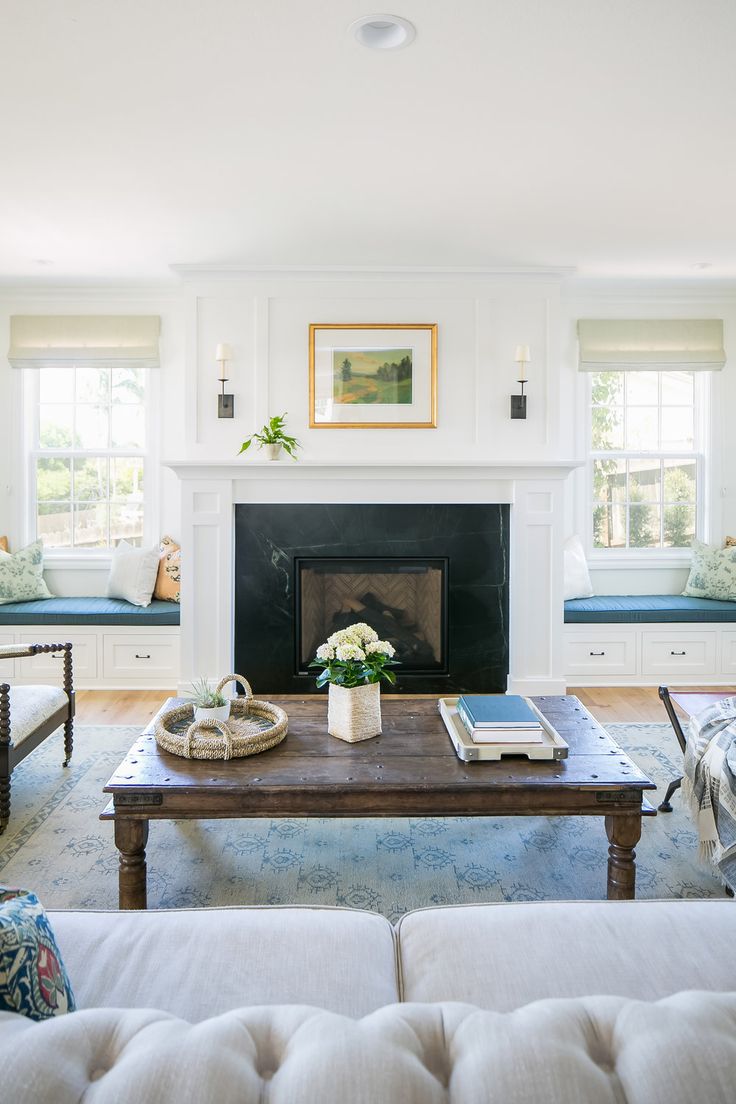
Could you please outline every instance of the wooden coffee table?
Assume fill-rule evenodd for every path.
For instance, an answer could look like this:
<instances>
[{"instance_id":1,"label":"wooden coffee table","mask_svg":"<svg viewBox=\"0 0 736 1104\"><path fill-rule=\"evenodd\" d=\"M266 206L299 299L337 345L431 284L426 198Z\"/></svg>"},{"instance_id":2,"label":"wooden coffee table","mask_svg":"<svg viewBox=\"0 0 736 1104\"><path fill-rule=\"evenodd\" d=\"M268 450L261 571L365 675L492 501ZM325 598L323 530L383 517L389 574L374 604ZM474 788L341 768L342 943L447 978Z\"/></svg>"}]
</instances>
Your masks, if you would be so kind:
<instances>
[{"instance_id":1,"label":"wooden coffee table","mask_svg":"<svg viewBox=\"0 0 736 1104\"><path fill-rule=\"evenodd\" d=\"M520 758L468 763L458 760L433 700L383 697L383 736L357 744L346 744L326 734L326 698L274 698L289 714L289 734L280 745L260 755L227 761L189 760L161 751L155 742L152 723L142 734L104 788L113 797L100 818L114 820L115 842L119 852L119 908L146 909L146 848L150 820L270 817L542 816L604 816L609 843L607 898L630 899L635 895L635 847L641 835L641 816L654 814L642 791L656 788L574 697L537 697L534 702L569 744L569 757L563 761L535 762ZM176 704L178 699L169 699L162 708Z\"/></svg>"}]
</instances>

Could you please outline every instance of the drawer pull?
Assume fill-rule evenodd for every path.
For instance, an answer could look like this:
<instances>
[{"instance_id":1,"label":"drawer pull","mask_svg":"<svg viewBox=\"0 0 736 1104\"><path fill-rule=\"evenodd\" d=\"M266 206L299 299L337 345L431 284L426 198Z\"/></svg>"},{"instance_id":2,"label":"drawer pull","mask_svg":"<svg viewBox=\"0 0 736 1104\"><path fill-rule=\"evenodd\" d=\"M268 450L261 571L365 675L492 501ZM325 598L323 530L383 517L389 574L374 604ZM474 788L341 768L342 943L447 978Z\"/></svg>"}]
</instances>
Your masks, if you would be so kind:
<instances>
[{"instance_id":1,"label":"drawer pull","mask_svg":"<svg viewBox=\"0 0 736 1104\"><path fill-rule=\"evenodd\" d=\"M595 652L590 650L589 655L592 657L601 657L606 655L605 651Z\"/></svg>"},{"instance_id":2,"label":"drawer pull","mask_svg":"<svg viewBox=\"0 0 736 1104\"><path fill-rule=\"evenodd\" d=\"M143 655L136 653L135 656L136 659L144 659L146 660L151 658L151 654L145 654Z\"/></svg>"},{"instance_id":3,"label":"drawer pull","mask_svg":"<svg viewBox=\"0 0 736 1104\"><path fill-rule=\"evenodd\" d=\"M670 654L672 655L670 656L686 656L686 651L677 651L671 650Z\"/></svg>"}]
</instances>

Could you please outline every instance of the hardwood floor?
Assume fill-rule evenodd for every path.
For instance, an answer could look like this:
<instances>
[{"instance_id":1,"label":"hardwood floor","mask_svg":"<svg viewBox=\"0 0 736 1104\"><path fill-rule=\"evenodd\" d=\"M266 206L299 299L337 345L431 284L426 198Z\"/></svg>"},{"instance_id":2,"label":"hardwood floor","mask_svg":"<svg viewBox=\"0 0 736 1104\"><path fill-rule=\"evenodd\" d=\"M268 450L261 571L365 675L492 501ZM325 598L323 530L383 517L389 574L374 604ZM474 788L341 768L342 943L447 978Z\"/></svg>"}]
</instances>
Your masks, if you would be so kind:
<instances>
[{"instance_id":1,"label":"hardwood floor","mask_svg":"<svg viewBox=\"0 0 736 1104\"><path fill-rule=\"evenodd\" d=\"M664 707L658 696L657 687L595 687L579 688L569 687L568 693L576 695L600 723L627 722L667 722ZM719 687L694 685L685 687L677 687L678 690L701 691L708 692L721 691L725 694L736 693L736 687L730 686Z\"/></svg>"},{"instance_id":2,"label":"hardwood floor","mask_svg":"<svg viewBox=\"0 0 736 1104\"><path fill-rule=\"evenodd\" d=\"M84 690L76 691L76 722L82 724L128 725L133 724L145 727L167 697L175 694L175 689L150 691L130 691L114 690L106 691Z\"/></svg>"},{"instance_id":3,"label":"hardwood floor","mask_svg":"<svg viewBox=\"0 0 736 1104\"><path fill-rule=\"evenodd\" d=\"M77 691L77 722L83 724L131 724L145 726L168 695L176 692L172 691ZM578 688L570 687L568 692L577 696L600 723L629 721L648 722L666 722L666 717L655 687L598 687ZM713 691L714 687L691 686L683 689ZM736 687L722 687L724 693L736 693Z\"/></svg>"}]
</instances>

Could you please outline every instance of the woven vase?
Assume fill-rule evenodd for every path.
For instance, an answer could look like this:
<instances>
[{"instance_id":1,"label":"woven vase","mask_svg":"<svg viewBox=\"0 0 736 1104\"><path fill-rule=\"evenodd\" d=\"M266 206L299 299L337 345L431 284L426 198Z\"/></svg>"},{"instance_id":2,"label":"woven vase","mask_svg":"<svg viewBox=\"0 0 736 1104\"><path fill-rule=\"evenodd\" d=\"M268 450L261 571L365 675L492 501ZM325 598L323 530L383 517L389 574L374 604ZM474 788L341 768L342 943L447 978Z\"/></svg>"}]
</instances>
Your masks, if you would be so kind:
<instances>
[{"instance_id":1,"label":"woven vase","mask_svg":"<svg viewBox=\"0 0 736 1104\"><path fill-rule=\"evenodd\" d=\"M331 735L347 742L356 742L372 738L381 734L380 686L377 682L352 688L347 688L330 683L328 693L328 731Z\"/></svg>"}]
</instances>

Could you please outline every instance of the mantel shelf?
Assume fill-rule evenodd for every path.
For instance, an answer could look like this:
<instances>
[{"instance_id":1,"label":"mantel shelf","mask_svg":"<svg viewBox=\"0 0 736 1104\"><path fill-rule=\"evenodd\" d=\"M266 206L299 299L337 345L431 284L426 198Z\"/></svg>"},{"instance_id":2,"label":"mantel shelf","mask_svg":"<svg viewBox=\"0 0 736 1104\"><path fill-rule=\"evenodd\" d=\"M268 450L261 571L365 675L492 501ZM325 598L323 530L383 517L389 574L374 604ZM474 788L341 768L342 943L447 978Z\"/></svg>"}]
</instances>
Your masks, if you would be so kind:
<instances>
[{"instance_id":1,"label":"mantel shelf","mask_svg":"<svg viewBox=\"0 0 736 1104\"><path fill-rule=\"evenodd\" d=\"M334 463L310 460L288 461L249 460L240 463L191 459L164 461L164 465L174 471L182 479L222 479L245 480L252 477L263 478L265 473L275 477L302 478L301 473L311 476L318 474L326 478L342 479L348 472L351 477L409 478L492 478L501 480L562 479L585 463L581 459L545 459L526 461L425 461L421 462L359 461L348 463Z\"/></svg>"}]
</instances>

